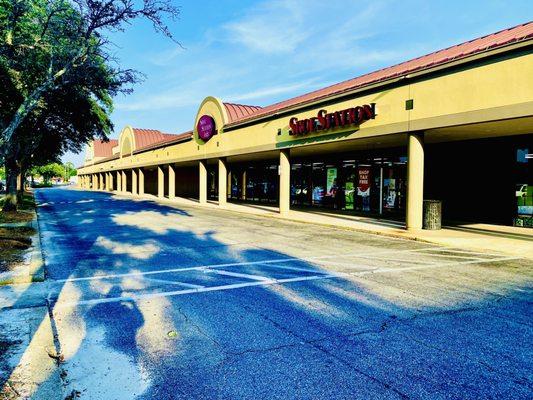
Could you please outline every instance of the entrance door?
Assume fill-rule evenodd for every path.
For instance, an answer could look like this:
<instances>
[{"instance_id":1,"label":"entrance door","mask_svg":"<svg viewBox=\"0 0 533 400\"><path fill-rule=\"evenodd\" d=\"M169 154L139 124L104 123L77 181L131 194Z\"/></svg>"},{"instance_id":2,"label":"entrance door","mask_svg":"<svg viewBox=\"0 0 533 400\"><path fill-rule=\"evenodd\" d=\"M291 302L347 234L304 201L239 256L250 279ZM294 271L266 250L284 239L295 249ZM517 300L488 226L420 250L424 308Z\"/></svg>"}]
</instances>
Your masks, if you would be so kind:
<instances>
[{"instance_id":1,"label":"entrance door","mask_svg":"<svg viewBox=\"0 0 533 400\"><path fill-rule=\"evenodd\" d=\"M208 165L207 172L208 187L207 188L207 198L210 200L218 200L218 168L216 165L212 166Z\"/></svg>"}]
</instances>

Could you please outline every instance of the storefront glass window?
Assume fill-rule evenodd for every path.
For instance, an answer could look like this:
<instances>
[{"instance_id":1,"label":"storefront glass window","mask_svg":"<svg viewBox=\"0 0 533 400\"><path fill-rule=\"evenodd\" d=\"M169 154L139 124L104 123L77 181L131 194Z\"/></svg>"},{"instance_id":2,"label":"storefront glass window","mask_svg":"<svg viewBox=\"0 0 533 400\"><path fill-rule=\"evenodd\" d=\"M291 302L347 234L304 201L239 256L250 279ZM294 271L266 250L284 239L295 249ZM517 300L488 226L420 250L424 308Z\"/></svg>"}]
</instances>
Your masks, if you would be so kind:
<instances>
[{"instance_id":1,"label":"storefront glass window","mask_svg":"<svg viewBox=\"0 0 533 400\"><path fill-rule=\"evenodd\" d=\"M238 164L231 166L231 189L230 198L233 200L248 201L250 202L276 204L278 201L278 187L279 183L278 170L278 165L271 162L268 163Z\"/></svg>"},{"instance_id":2,"label":"storefront glass window","mask_svg":"<svg viewBox=\"0 0 533 400\"><path fill-rule=\"evenodd\" d=\"M295 206L309 206L344 211L351 211L364 214L402 214L405 208L406 157L399 153L393 152L373 157L366 155L351 154L338 156L322 157L318 159L310 159L294 160L291 169L291 203Z\"/></svg>"}]
</instances>

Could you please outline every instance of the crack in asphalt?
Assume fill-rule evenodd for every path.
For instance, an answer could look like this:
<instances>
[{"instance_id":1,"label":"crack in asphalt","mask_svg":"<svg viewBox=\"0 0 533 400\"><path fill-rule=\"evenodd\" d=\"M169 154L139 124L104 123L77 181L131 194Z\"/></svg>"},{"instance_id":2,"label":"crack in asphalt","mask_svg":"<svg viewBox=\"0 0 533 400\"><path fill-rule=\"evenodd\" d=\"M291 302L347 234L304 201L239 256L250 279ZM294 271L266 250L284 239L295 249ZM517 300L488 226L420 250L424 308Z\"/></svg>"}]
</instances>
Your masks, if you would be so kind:
<instances>
[{"instance_id":1,"label":"crack in asphalt","mask_svg":"<svg viewBox=\"0 0 533 400\"><path fill-rule=\"evenodd\" d=\"M219 363L220 366L230 361L230 358L236 356L248 353L274 351L286 348L295 347L303 345L308 345L321 352L324 353L340 362L354 371L366 377L372 381L379 384L387 389L392 391L405 400L411 399L408 395L402 392L390 384L363 371L351 363L339 357L335 354L319 346L319 343L331 339L330 337L318 338L319 339L308 340L304 338L260 312L255 313L282 331L300 340L300 343L296 343L278 346L266 349L253 349L237 353L230 353L230 357L228 357ZM346 335L336 335L338 337L354 336L371 333L379 333L385 330L383 324L378 330L374 329L370 329ZM247 306L245 305L242 307L248 311L253 311Z\"/></svg>"},{"instance_id":2,"label":"crack in asphalt","mask_svg":"<svg viewBox=\"0 0 533 400\"><path fill-rule=\"evenodd\" d=\"M205 337L210 340L219 347L223 350L224 350L224 346L220 344L217 340L212 337L206 332L200 326L194 322L182 311L181 307L180 307L176 305L177 306L175 306L179 314L185 319L186 323L188 323L192 326Z\"/></svg>"}]
</instances>

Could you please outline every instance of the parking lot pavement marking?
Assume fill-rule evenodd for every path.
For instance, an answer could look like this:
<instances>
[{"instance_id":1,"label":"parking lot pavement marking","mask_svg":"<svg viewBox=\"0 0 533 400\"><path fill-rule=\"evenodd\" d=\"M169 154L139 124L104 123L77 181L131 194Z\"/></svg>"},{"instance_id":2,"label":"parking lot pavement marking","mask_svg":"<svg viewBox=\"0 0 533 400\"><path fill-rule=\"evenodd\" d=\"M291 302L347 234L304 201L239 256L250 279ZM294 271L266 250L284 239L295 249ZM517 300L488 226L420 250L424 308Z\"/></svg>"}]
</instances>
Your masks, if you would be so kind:
<instances>
[{"instance_id":1,"label":"parking lot pavement marking","mask_svg":"<svg viewBox=\"0 0 533 400\"><path fill-rule=\"evenodd\" d=\"M58 302L49 295L48 299L52 304L54 309L59 309L66 307L85 305L93 305L107 303L121 302L128 301L133 302L141 300L146 300L155 298L176 296L181 295L217 291L238 289L240 288L256 286L265 286L277 284L326 279L335 278L339 276L331 274L329 275L319 275L281 279L271 279L267 281L256 281L216 286L193 289L188 289L164 292L156 292L144 294L123 296L108 298L91 299L87 300Z\"/></svg>"},{"instance_id":2,"label":"parking lot pavement marking","mask_svg":"<svg viewBox=\"0 0 533 400\"><path fill-rule=\"evenodd\" d=\"M489 258L483 257L479 257L479 255L477 254L472 253L472 255L467 255L447 254L428 253L430 252L423 254L425 255L433 257L453 258L466 259L468 259L487 260Z\"/></svg>"},{"instance_id":3,"label":"parking lot pavement marking","mask_svg":"<svg viewBox=\"0 0 533 400\"><path fill-rule=\"evenodd\" d=\"M277 269L293 271L301 272L318 273L322 273L326 274L326 272L323 272L317 269L305 268L282 265L270 263L265 263L261 264L258 265L260 265L273 267Z\"/></svg>"},{"instance_id":4,"label":"parking lot pavement marking","mask_svg":"<svg viewBox=\"0 0 533 400\"><path fill-rule=\"evenodd\" d=\"M167 280L154 278L150 278L144 277L143 279L147 281L151 281L151 282L175 285L191 288L202 288L206 286L194 284L171 280Z\"/></svg>"},{"instance_id":5,"label":"parking lot pavement marking","mask_svg":"<svg viewBox=\"0 0 533 400\"><path fill-rule=\"evenodd\" d=\"M144 271L116 274L95 275L86 277L78 277L53 280L54 283L61 283L93 280L110 279L122 277L127 277L149 275L200 270L208 268L212 269L217 268L222 268L240 266L244 266L279 263L287 263L297 261L311 261L325 260L333 258L345 258L363 255L382 254L390 253L394 255L400 253L405 253L414 251L417 249L392 250L386 249L388 250L379 250L368 253L352 253L328 255L298 258L296 257L257 261L228 263L207 265L192 267L176 268L148 271Z\"/></svg>"},{"instance_id":6,"label":"parking lot pavement marking","mask_svg":"<svg viewBox=\"0 0 533 400\"><path fill-rule=\"evenodd\" d=\"M372 274L387 273L397 273L415 270L419 270L435 268L454 267L473 264L487 263L520 259L519 257L500 257L499 259L483 260L485 261L473 260L436 264L418 265L395 268L384 267L360 271L347 272L331 271L309 276L302 276L278 279L274 278L268 278L258 275L240 274L227 271L211 270L210 268L202 267L189 268L186 270L203 270L210 273L216 273L221 272L220 275L226 275L238 277L245 277L254 281L231 284L186 289L173 291L147 293L141 294L131 294L127 296L108 298L91 299L71 302L57 302L57 299L53 300L51 292L49 295L50 300L59 307L75 305L87 305L127 301L136 301L160 297L166 297L207 292L238 289L247 287L262 286L326 279L343 278L348 278L354 276L363 276ZM254 262L255 263L233 263L233 265L254 264L252 265L262 264ZM276 266L272 262L266 265Z\"/></svg>"},{"instance_id":7,"label":"parking lot pavement marking","mask_svg":"<svg viewBox=\"0 0 533 400\"><path fill-rule=\"evenodd\" d=\"M519 257L503 257L498 259L482 260L474 260L433 264L419 265L396 268L385 267L367 271L361 271L350 273L348 274L353 275L359 275L379 273L387 273L391 272L393 273L409 271L414 270L419 270L437 268L441 268L449 266L452 267L460 266L472 264L479 264L506 261L522 259Z\"/></svg>"},{"instance_id":8,"label":"parking lot pavement marking","mask_svg":"<svg viewBox=\"0 0 533 400\"><path fill-rule=\"evenodd\" d=\"M270 281L273 279L258 275L255 275L239 273L238 273L222 270L206 268L202 271L209 273L212 273L220 275L233 277L242 278L261 281Z\"/></svg>"},{"instance_id":9,"label":"parking lot pavement marking","mask_svg":"<svg viewBox=\"0 0 533 400\"><path fill-rule=\"evenodd\" d=\"M401 259L394 257L390 258L386 257L382 257L360 256L353 256L354 259L365 259L374 260L387 261L391 261L399 263L410 263L421 264L425 265L435 263L434 261L426 260L421 260ZM338 261L327 261L328 266L329 265L350 266L350 260L340 262ZM360 265L361 267L372 268L368 266L364 265Z\"/></svg>"}]
</instances>

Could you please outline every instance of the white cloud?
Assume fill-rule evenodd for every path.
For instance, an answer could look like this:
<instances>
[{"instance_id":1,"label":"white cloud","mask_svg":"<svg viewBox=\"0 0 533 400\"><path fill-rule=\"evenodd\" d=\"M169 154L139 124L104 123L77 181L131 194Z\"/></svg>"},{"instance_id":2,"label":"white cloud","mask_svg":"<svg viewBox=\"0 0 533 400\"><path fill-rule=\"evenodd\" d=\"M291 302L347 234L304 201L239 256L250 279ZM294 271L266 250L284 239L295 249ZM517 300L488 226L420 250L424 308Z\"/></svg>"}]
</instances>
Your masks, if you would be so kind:
<instances>
[{"instance_id":1,"label":"white cloud","mask_svg":"<svg viewBox=\"0 0 533 400\"><path fill-rule=\"evenodd\" d=\"M184 54L188 50L178 45L175 45L169 49L158 53L151 56L150 60L153 65L160 66L164 66L169 64L179 56Z\"/></svg>"},{"instance_id":2,"label":"white cloud","mask_svg":"<svg viewBox=\"0 0 533 400\"><path fill-rule=\"evenodd\" d=\"M194 119L194 110L206 96L211 95L219 97L226 101L250 103L264 106L284 99L326 86L326 82L348 79L375 67L389 64L405 58L399 51L370 46L383 27L376 24L384 19L383 0L366 3L356 0L276 0L262 3L244 10L242 14L234 20L219 26L211 26L198 43L189 43L185 50L176 46L148 57L161 72L143 84L144 92L138 91L125 102L118 103L115 109L135 116L142 112L167 112L173 110L184 117L190 114L190 120Z\"/></svg>"},{"instance_id":3,"label":"white cloud","mask_svg":"<svg viewBox=\"0 0 533 400\"><path fill-rule=\"evenodd\" d=\"M324 1L316 0L276 0L262 3L251 8L240 18L223 26L226 34L226 39L230 44L243 46L251 52L250 58L251 62L262 62L263 58L252 60L259 54L267 59L277 63L287 71L296 70L312 72L333 68L337 69L363 66L374 63L396 60L399 52L368 49L368 43L379 31L376 22L383 18L386 13L384 0L365 3L358 0L345 1L337 0Z\"/></svg>"},{"instance_id":4,"label":"white cloud","mask_svg":"<svg viewBox=\"0 0 533 400\"><path fill-rule=\"evenodd\" d=\"M292 93L305 90L311 90L320 86L323 86L323 84L319 84L314 80L308 80L300 83L288 84L281 84L276 86L264 87L244 93L232 95L227 96L228 101L235 102L245 101L268 98L268 97L275 96L286 93Z\"/></svg>"},{"instance_id":5,"label":"white cloud","mask_svg":"<svg viewBox=\"0 0 533 400\"><path fill-rule=\"evenodd\" d=\"M188 91L184 92L177 89L172 91L153 95L143 96L134 96L138 99L122 103L118 103L114 106L117 110L126 111L138 111L155 110L175 108L197 104L203 99L195 96Z\"/></svg>"},{"instance_id":6,"label":"white cloud","mask_svg":"<svg viewBox=\"0 0 533 400\"><path fill-rule=\"evenodd\" d=\"M308 38L309 34L309 29L303 29L306 6L302 2L289 0L278 0L263 3L251 9L239 20L226 24L224 27L228 34L230 41L239 43L252 50L264 53L285 53L293 51L297 46Z\"/></svg>"}]
</instances>

